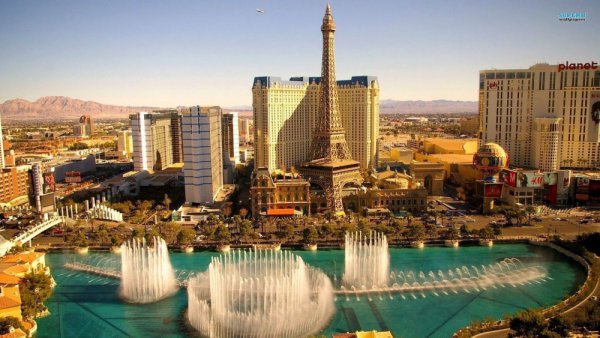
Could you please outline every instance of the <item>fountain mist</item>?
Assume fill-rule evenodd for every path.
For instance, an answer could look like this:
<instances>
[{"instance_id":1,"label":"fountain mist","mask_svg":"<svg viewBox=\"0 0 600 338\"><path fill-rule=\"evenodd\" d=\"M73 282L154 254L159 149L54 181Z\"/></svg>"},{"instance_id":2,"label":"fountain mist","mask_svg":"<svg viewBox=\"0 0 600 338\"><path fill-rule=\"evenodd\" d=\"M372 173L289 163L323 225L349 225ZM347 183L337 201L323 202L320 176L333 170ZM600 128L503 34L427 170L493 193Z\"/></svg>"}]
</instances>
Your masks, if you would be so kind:
<instances>
[{"instance_id":1,"label":"fountain mist","mask_svg":"<svg viewBox=\"0 0 600 338\"><path fill-rule=\"evenodd\" d=\"M316 333L327 325L335 310L333 288L329 278L320 271L307 266L301 258L288 252L269 251L235 251L212 259L208 271L191 278L188 283L188 320L203 335L217 338L232 337L302 337Z\"/></svg>"},{"instance_id":2,"label":"fountain mist","mask_svg":"<svg viewBox=\"0 0 600 338\"><path fill-rule=\"evenodd\" d=\"M382 287L388 284L390 260L386 236L381 233L375 232L370 232L369 236L364 236L359 232L355 233L346 233L345 238L345 270L343 278L343 286L348 287L363 288L361 287L371 288Z\"/></svg>"},{"instance_id":3,"label":"fountain mist","mask_svg":"<svg viewBox=\"0 0 600 338\"><path fill-rule=\"evenodd\" d=\"M121 294L126 300L136 303L150 303L166 297L174 293L177 289L176 281L173 270L171 266L167 245L163 239L155 237L153 240L153 246L148 246L145 240L133 239L129 242L124 243L121 247L122 251L121 260Z\"/></svg>"}]
</instances>

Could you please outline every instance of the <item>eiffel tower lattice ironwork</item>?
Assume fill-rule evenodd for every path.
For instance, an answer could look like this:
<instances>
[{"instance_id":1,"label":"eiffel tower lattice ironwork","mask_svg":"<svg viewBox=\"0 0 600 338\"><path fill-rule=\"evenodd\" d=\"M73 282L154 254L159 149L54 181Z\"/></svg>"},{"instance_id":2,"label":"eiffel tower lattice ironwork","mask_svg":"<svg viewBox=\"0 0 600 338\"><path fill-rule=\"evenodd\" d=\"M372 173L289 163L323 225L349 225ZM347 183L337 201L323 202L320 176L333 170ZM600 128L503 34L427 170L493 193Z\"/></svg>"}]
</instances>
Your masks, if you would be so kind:
<instances>
[{"instance_id":1,"label":"eiffel tower lattice ironwork","mask_svg":"<svg viewBox=\"0 0 600 338\"><path fill-rule=\"evenodd\" d=\"M323 38L322 69L320 84L320 96L317 123L317 127L314 132L311 148L311 161L305 164L301 169L303 175L322 187L325 193L325 197L328 211L343 212L342 191L344 185L351 183L359 185L363 181L360 172L360 164L353 160L346 140L345 131L342 125L338 105L337 86L335 71L334 33L336 29L329 4L327 6L321 29Z\"/></svg>"},{"instance_id":2,"label":"eiffel tower lattice ironwork","mask_svg":"<svg viewBox=\"0 0 600 338\"><path fill-rule=\"evenodd\" d=\"M311 154L311 159L325 159L331 161L352 159L348 146L346 142L345 131L341 123L338 104L336 75L335 74L335 63L334 34L336 26L332 16L330 7L328 4L321 29L323 35L322 68L320 87L319 113L317 127L313 135Z\"/></svg>"}]
</instances>

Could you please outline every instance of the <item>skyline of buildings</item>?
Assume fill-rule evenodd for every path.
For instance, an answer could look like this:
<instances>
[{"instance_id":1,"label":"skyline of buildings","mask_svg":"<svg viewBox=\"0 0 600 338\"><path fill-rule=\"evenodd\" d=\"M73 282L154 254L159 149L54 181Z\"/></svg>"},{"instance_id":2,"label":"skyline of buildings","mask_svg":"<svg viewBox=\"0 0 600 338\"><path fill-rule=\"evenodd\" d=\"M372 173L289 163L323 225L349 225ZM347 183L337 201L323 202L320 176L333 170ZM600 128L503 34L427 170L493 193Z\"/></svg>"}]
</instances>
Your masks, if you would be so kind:
<instances>
[{"instance_id":1,"label":"skyline of buildings","mask_svg":"<svg viewBox=\"0 0 600 338\"><path fill-rule=\"evenodd\" d=\"M550 171L566 167L571 168L587 168L600 164L600 102L600 73L591 61L565 70L565 64L556 65L537 64L527 69L502 69L484 70L480 72L479 89L480 94L479 117L481 143L493 142L502 146L509 155L511 165Z\"/></svg>"}]
</instances>

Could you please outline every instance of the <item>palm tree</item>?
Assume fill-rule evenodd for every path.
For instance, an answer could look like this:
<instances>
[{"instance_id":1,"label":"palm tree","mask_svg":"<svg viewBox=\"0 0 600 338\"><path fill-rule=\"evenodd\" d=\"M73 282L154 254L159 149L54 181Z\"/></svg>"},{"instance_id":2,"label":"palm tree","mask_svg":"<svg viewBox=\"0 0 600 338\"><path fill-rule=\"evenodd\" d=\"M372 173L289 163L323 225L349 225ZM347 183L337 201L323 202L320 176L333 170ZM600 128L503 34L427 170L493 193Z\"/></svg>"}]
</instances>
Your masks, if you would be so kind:
<instances>
[{"instance_id":1,"label":"palm tree","mask_svg":"<svg viewBox=\"0 0 600 338\"><path fill-rule=\"evenodd\" d=\"M169 194L165 194L164 196L163 203L162 203L165 208L165 209L168 213L170 210L170 205L172 201L171 200L168 195Z\"/></svg>"},{"instance_id":2,"label":"palm tree","mask_svg":"<svg viewBox=\"0 0 600 338\"><path fill-rule=\"evenodd\" d=\"M536 210L534 206L532 205L528 205L525 209L525 211L528 216L528 225L531 225L531 221L532 215L536 213Z\"/></svg>"}]
</instances>

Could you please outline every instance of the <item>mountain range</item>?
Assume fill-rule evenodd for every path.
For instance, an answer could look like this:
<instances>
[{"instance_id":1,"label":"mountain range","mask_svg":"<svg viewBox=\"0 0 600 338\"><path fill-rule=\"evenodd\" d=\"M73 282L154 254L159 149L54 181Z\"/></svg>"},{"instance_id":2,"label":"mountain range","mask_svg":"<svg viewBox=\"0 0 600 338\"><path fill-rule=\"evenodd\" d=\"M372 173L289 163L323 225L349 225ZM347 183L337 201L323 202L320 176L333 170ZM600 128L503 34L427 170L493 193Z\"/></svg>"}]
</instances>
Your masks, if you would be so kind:
<instances>
[{"instance_id":1,"label":"mountain range","mask_svg":"<svg viewBox=\"0 0 600 338\"><path fill-rule=\"evenodd\" d=\"M0 116L6 120L18 120L51 119L57 120L66 119L75 119L82 115L90 115L94 118L127 118L131 114L141 111L149 111L162 108L146 106L123 106L102 104L94 101L87 101L61 96L47 96L32 102L24 99L12 99L0 104ZM477 101L455 101L445 100L423 101L411 101L381 100L380 105L380 114L412 114L445 113L477 112ZM251 115L252 108L248 106L224 107L224 111L240 111L241 116Z\"/></svg>"},{"instance_id":2,"label":"mountain range","mask_svg":"<svg viewBox=\"0 0 600 338\"><path fill-rule=\"evenodd\" d=\"M380 114L425 114L448 113L476 113L478 110L478 101L462 101L440 100L425 101L419 100L409 100L405 101L391 100L380 100Z\"/></svg>"}]
</instances>

